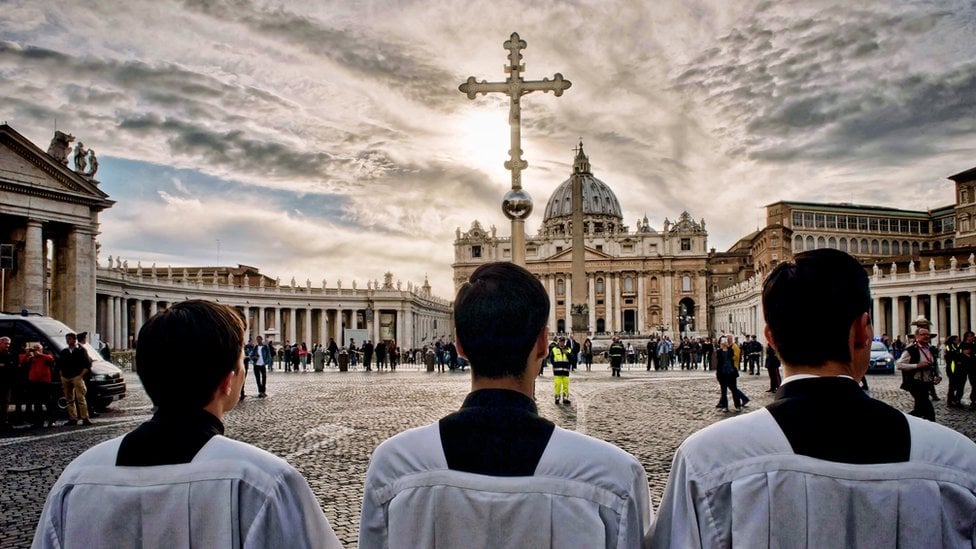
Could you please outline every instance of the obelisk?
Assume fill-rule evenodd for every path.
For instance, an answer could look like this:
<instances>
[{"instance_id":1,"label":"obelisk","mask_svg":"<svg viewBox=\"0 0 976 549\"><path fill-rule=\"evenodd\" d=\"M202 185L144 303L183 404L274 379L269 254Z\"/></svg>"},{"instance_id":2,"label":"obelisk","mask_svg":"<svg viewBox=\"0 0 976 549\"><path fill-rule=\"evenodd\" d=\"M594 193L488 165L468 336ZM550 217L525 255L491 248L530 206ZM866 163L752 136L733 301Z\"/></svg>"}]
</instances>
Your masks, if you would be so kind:
<instances>
[{"instance_id":1,"label":"obelisk","mask_svg":"<svg viewBox=\"0 0 976 549\"><path fill-rule=\"evenodd\" d=\"M572 209L571 223L572 227L572 274L571 308L572 330L573 334L580 334L585 337L589 331L589 312L587 296L588 287L585 270L584 220L582 199L583 175L590 172L588 160L583 150L582 140L580 141L574 163L573 173L571 177Z\"/></svg>"}]
</instances>

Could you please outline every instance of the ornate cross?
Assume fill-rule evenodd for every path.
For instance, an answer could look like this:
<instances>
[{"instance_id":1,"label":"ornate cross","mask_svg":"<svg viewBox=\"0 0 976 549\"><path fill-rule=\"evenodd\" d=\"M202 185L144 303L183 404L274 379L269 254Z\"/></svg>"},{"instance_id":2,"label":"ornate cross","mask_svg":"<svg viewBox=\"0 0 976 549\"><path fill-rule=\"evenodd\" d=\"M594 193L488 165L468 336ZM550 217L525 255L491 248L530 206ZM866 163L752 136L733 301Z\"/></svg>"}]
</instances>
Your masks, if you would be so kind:
<instances>
[{"instance_id":1,"label":"ornate cross","mask_svg":"<svg viewBox=\"0 0 976 549\"><path fill-rule=\"evenodd\" d=\"M509 95L511 101L509 122L511 130L510 160L505 162L505 168L512 171L512 188L516 190L521 189L521 171L527 168L527 162L522 159L520 143L520 97L534 91L553 92L558 97L571 86L571 82L564 79L560 73L555 73L553 80L544 77L542 81L524 81L520 73L526 68L522 63L521 50L526 48L526 42L516 33L512 33L511 38L502 45L509 50L509 64L504 69L510 76L503 82L478 82L474 76L469 77L466 82L459 86L459 90L473 100L477 94L502 93Z\"/></svg>"}]
</instances>

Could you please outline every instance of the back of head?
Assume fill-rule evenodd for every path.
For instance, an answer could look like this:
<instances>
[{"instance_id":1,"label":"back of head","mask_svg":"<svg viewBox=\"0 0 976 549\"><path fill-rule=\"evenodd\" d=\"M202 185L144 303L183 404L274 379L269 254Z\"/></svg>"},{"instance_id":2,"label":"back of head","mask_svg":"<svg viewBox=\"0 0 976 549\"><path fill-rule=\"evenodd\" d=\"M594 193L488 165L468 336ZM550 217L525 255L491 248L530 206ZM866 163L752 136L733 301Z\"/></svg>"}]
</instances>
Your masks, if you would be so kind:
<instances>
[{"instance_id":1,"label":"back of head","mask_svg":"<svg viewBox=\"0 0 976 549\"><path fill-rule=\"evenodd\" d=\"M481 265L460 288L455 299L454 316L457 338L471 365L473 375L486 378L519 377L523 374L529 354L546 324L549 313L549 299L541 282L525 269L504 261Z\"/></svg>"},{"instance_id":2,"label":"back of head","mask_svg":"<svg viewBox=\"0 0 976 549\"><path fill-rule=\"evenodd\" d=\"M202 408L209 403L221 381L229 372L238 370L242 363L245 325L243 317L237 310L225 305L203 300L190 300L175 304L151 317L142 327L138 336L136 355L137 372L147 393L155 405L162 407Z\"/></svg>"},{"instance_id":3,"label":"back of head","mask_svg":"<svg viewBox=\"0 0 976 549\"><path fill-rule=\"evenodd\" d=\"M850 255L834 249L820 249L797 254L792 262L781 263L773 270L764 282L762 299L764 316L778 354L783 362L793 365L819 366L828 361L850 362L851 358L848 342L852 322L871 308L871 302L868 277L862 266Z\"/></svg>"}]
</instances>

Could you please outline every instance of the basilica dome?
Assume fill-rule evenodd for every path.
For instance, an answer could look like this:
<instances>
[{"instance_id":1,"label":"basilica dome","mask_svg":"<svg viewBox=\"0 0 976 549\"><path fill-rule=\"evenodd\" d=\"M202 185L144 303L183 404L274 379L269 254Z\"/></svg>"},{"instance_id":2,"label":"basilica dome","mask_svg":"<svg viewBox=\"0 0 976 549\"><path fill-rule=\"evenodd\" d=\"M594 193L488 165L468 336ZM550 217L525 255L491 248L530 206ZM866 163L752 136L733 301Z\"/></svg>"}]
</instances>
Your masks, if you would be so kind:
<instances>
[{"instance_id":1,"label":"basilica dome","mask_svg":"<svg viewBox=\"0 0 976 549\"><path fill-rule=\"evenodd\" d=\"M574 163L573 175L557 187L549 198L544 215L543 224L557 218L567 218L572 216L572 180L578 176L582 181L582 206L584 216L589 217L593 216L608 217L622 220L622 212L618 199L608 185L592 175L588 160L580 143Z\"/></svg>"}]
</instances>

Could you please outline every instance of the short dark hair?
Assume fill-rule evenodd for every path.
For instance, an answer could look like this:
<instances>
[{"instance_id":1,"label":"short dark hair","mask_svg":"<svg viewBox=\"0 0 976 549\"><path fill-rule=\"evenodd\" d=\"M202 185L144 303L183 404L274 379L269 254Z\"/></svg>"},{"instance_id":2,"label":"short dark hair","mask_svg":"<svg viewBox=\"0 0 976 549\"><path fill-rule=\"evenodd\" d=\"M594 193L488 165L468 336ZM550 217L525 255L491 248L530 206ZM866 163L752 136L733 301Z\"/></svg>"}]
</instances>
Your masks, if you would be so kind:
<instances>
[{"instance_id":1,"label":"short dark hair","mask_svg":"<svg viewBox=\"0 0 976 549\"><path fill-rule=\"evenodd\" d=\"M204 300L189 300L175 304L151 317L139 331L136 352L137 372L145 390L155 405L162 407L202 408L210 402L221 381L229 372L236 371L241 367L246 324L240 312L228 306Z\"/></svg>"},{"instance_id":2,"label":"short dark hair","mask_svg":"<svg viewBox=\"0 0 976 549\"><path fill-rule=\"evenodd\" d=\"M454 305L454 319L457 337L470 364L474 376L487 378L520 377L524 373L528 357L547 322L550 305L548 296L541 282L524 268L508 262L486 263L476 269L458 291Z\"/></svg>"},{"instance_id":3,"label":"short dark hair","mask_svg":"<svg viewBox=\"0 0 976 549\"><path fill-rule=\"evenodd\" d=\"M868 276L859 262L850 255L835 249L819 249L797 254L792 262L780 263L764 281L762 300L765 321L771 332L777 353L783 362L792 365L819 366L830 360L848 363L851 359L848 343L850 328L856 319L871 308L871 301ZM816 334L817 340L810 340Z\"/></svg>"}]
</instances>

